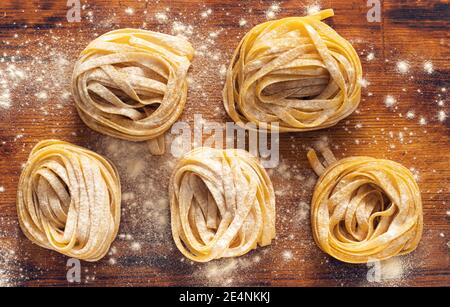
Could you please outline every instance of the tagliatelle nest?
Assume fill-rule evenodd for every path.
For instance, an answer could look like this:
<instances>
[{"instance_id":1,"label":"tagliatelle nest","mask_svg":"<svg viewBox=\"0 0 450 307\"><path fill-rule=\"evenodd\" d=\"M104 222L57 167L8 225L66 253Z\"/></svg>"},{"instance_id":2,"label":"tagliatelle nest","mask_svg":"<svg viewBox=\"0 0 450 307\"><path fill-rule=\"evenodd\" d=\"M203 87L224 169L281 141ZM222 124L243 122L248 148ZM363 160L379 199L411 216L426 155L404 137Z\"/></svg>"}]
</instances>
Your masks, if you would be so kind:
<instances>
[{"instance_id":1,"label":"tagliatelle nest","mask_svg":"<svg viewBox=\"0 0 450 307\"><path fill-rule=\"evenodd\" d=\"M334 15L333 10L328 9L311 16L299 17L292 17L266 22L256 26L246 34L235 51L226 75L226 82L223 93L224 105L228 114L235 122L244 126L248 123L252 123L263 129L276 129L282 132L306 131L320 129L332 126L355 111L360 102L362 70L360 60L352 45L321 20ZM279 127L270 125L279 122Z\"/></svg>"},{"instance_id":2,"label":"tagliatelle nest","mask_svg":"<svg viewBox=\"0 0 450 307\"><path fill-rule=\"evenodd\" d=\"M68 256L88 261L97 261L105 256L117 234L120 222L121 190L119 177L115 167L99 155L89 150L65 142L54 140L47 140L39 143L34 147L20 176L17 195L17 210L20 226L26 237L39 246L56 251Z\"/></svg>"},{"instance_id":3,"label":"tagliatelle nest","mask_svg":"<svg viewBox=\"0 0 450 307\"><path fill-rule=\"evenodd\" d=\"M308 152L308 157L313 168L320 176L314 191L311 207L311 218L312 230L315 241L322 250L335 258L345 262L354 263L365 263L377 260L384 260L394 256L410 253L417 247L422 235L423 223L422 202L419 188L411 172L403 166L393 161L362 156L350 157L336 161L331 151L327 148L323 148L322 153L325 158L325 166L321 164L313 150Z\"/></svg>"},{"instance_id":4,"label":"tagliatelle nest","mask_svg":"<svg viewBox=\"0 0 450 307\"><path fill-rule=\"evenodd\" d=\"M151 153L162 154L164 150L164 134L178 118L183 111L187 95L187 74L194 51L190 43L182 38L155 32L137 29L121 29L106 33L90 43L82 53L75 66L72 79L72 90L78 112L83 121L91 128L101 133L126 140L135 141L149 141Z\"/></svg>"},{"instance_id":5,"label":"tagliatelle nest","mask_svg":"<svg viewBox=\"0 0 450 307\"><path fill-rule=\"evenodd\" d=\"M205 262L219 258L240 256L257 247L269 245L275 236L275 199L273 187L269 177L257 159L244 150L229 149L223 150L202 147L195 149L184 156L177 165L172 175L170 184L171 218L172 234L178 249L189 259L200 262Z\"/></svg>"}]
</instances>

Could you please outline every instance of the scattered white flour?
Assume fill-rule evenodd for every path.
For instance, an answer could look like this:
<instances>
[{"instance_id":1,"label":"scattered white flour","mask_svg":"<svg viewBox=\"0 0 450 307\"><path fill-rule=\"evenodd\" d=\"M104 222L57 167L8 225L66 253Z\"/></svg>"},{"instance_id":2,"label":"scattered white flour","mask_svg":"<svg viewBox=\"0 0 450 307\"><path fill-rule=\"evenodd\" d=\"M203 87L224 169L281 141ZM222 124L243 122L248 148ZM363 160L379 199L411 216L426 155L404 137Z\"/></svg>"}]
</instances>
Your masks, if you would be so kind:
<instances>
[{"instance_id":1,"label":"scattered white flour","mask_svg":"<svg viewBox=\"0 0 450 307\"><path fill-rule=\"evenodd\" d=\"M303 222L307 220L310 214L310 206L307 202L303 201L300 201L297 208L294 219L295 223L299 225L300 227L303 223Z\"/></svg>"},{"instance_id":2,"label":"scattered white flour","mask_svg":"<svg viewBox=\"0 0 450 307\"><path fill-rule=\"evenodd\" d=\"M291 261L293 258L293 254L291 250L284 250L282 253L282 257L284 261Z\"/></svg>"},{"instance_id":3,"label":"scattered white flour","mask_svg":"<svg viewBox=\"0 0 450 307\"><path fill-rule=\"evenodd\" d=\"M306 7L306 14L309 15L313 15L317 13L321 10L321 6L317 3L315 3Z\"/></svg>"},{"instance_id":4,"label":"scattered white flour","mask_svg":"<svg viewBox=\"0 0 450 307\"><path fill-rule=\"evenodd\" d=\"M366 59L367 61L371 61L375 59L375 54L372 52L371 52L367 54Z\"/></svg>"},{"instance_id":5,"label":"scattered white flour","mask_svg":"<svg viewBox=\"0 0 450 307\"><path fill-rule=\"evenodd\" d=\"M19 68L13 63L9 63L4 70L0 69L0 108L5 109L10 108L12 104L11 95L11 91L15 90L27 77L27 75L25 71Z\"/></svg>"},{"instance_id":6,"label":"scattered white flour","mask_svg":"<svg viewBox=\"0 0 450 307\"><path fill-rule=\"evenodd\" d=\"M419 122L420 126L421 124L422 126L427 124L427 122L426 118L422 116L423 117L420 117Z\"/></svg>"},{"instance_id":7,"label":"scattered white flour","mask_svg":"<svg viewBox=\"0 0 450 307\"><path fill-rule=\"evenodd\" d=\"M406 113L406 117L409 119L414 119L416 115L415 115L414 111L409 111Z\"/></svg>"},{"instance_id":8,"label":"scattered white flour","mask_svg":"<svg viewBox=\"0 0 450 307\"><path fill-rule=\"evenodd\" d=\"M446 112L442 110L441 109L438 113L437 117L440 122L444 122L446 120L447 116Z\"/></svg>"},{"instance_id":9,"label":"scattered white flour","mask_svg":"<svg viewBox=\"0 0 450 307\"><path fill-rule=\"evenodd\" d=\"M394 106L395 104L396 106L397 101L393 96L389 95L388 94L385 98L385 102L384 100L386 107L388 107L389 108Z\"/></svg>"},{"instance_id":10,"label":"scattered white flour","mask_svg":"<svg viewBox=\"0 0 450 307\"><path fill-rule=\"evenodd\" d=\"M0 186L0 192L5 192L5 188L2 186Z\"/></svg>"},{"instance_id":11,"label":"scattered white flour","mask_svg":"<svg viewBox=\"0 0 450 307\"><path fill-rule=\"evenodd\" d=\"M237 270L238 266L238 260L232 258L227 261L220 261L225 263L220 264L216 263L208 263L206 267L202 270L200 275L204 275L210 282L222 282L228 284L234 281L230 278L227 279L233 272Z\"/></svg>"},{"instance_id":12,"label":"scattered white flour","mask_svg":"<svg viewBox=\"0 0 450 307\"><path fill-rule=\"evenodd\" d=\"M209 37L214 38L214 39L218 37L221 31L214 31L209 33Z\"/></svg>"},{"instance_id":13,"label":"scattered white flour","mask_svg":"<svg viewBox=\"0 0 450 307\"><path fill-rule=\"evenodd\" d=\"M123 193L122 194L122 200L123 202L127 202L131 201L135 199L135 193L133 192L125 192Z\"/></svg>"},{"instance_id":14,"label":"scattered white flour","mask_svg":"<svg viewBox=\"0 0 450 307\"><path fill-rule=\"evenodd\" d=\"M282 178L286 180L290 179L292 174L291 174L289 166L287 165L285 161L281 161L276 169L277 173L278 172Z\"/></svg>"},{"instance_id":15,"label":"scattered white flour","mask_svg":"<svg viewBox=\"0 0 450 307\"><path fill-rule=\"evenodd\" d=\"M159 12L155 14L155 18L160 24L167 23L169 19L166 13L162 12Z\"/></svg>"},{"instance_id":16,"label":"scattered white flour","mask_svg":"<svg viewBox=\"0 0 450 307\"><path fill-rule=\"evenodd\" d=\"M359 84L360 82L361 87L366 88L367 88L370 83L364 78L361 78Z\"/></svg>"},{"instance_id":17,"label":"scattered white flour","mask_svg":"<svg viewBox=\"0 0 450 307\"><path fill-rule=\"evenodd\" d=\"M64 90L61 95L61 99L63 100L67 100L71 97L71 93L69 91L65 90Z\"/></svg>"},{"instance_id":18,"label":"scattered white flour","mask_svg":"<svg viewBox=\"0 0 450 307\"><path fill-rule=\"evenodd\" d=\"M398 73L402 74L406 74L408 73L410 69L410 65L409 62L405 61L401 60L403 61L398 61L396 65L396 69Z\"/></svg>"},{"instance_id":19,"label":"scattered white flour","mask_svg":"<svg viewBox=\"0 0 450 307\"><path fill-rule=\"evenodd\" d=\"M247 20L246 20L243 18L241 18L239 22L239 26L244 27L246 24L247 26Z\"/></svg>"},{"instance_id":20,"label":"scattered white flour","mask_svg":"<svg viewBox=\"0 0 450 307\"><path fill-rule=\"evenodd\" d=\"M49 99L48 98L48 93L46 91L43 91L39 92L35 94L36 98L40 99L41 100Z\"/></svg>"},{"instance_id":21,"label":"scattered white flour","mask_svg":"<svg viewBox=\"0 0 450 307\"><path fill-rule=\"evenodd\" d=\"M269 19L274 19L276 16L281 10L279 3L273 3L266 11L266 18Z\"/></svg>"},{"instance_id":22,"label":"scattered white flour","mask_svg":"<svg viewBox=\"0 0 450 307\"><path fill-rule=\"evenodd\" d=\"M15 277L13 273L14 265L15 267L16 261L15 252L12 250L8 248L1 246L0 247L0 287L11 287L15 284L14 280L17 276Z\"/></svg>"},{"instance_id":23,"label":"scattered white flour","mask_svg":"<svg viewBox=\"0 0 450 307\"><path fill-rule=\"evenodd\" d=\"M261 250L255 252L258 254L248 255L248 253L245 257L237 258L225 258L213 261L203 265L198 268L193 276L194 276L203 282L205 282L209 285L217 285L224 286L233 284L234 280L241 275L248 269L253 265L257 264L262 260L260 255L265 253L264 249Z\"/></svg>"},{"instance_id":24,"label":"scattered white flour","mask_svg":"<svg viewBox=\"0 0 450 307\"><path fill-rule=\"evenodd\" d=\"M11 101L10 90L6 88L7 89L3 89L3 90L0 94L0 108L7 109L11 106Z\"/></svg>"},{"instance_id":25,"label":"scattered white flour","mask_svg":"<svg viewBox=\"0 0 450 307\"><path fill-rule=\"evenodd\" d=\"M403 132L399 132L398 134L398 138L400 143L404 143L404 133Z\"/></svg>"},{"instance_id":26,"label":"scattered white flour","mask_svg":"<svg viewBox=\"0 0 450 307\"><path fill-rule=\"evenodd\" d=\"M191 25L185 24L180 21L174 21L172 27L172 34L176 36L180 36L186 38L187 38L192 35L194 31L194 27Z\"/></svg>"},{"instance_id":27,"label":"scattered white flour","mask_svg":"<svg viewBox=\"0 0 450 307\"><path fill-rule=\"evenodd\" d=\"M415 169L417 168L411 167L409 169L413 175L414 179L417 181L421 180L420 179L420 174L419 170Z\"/></svg>"},{"instance_id":28,"label":"scattered white flour","mask_svg":"<svg viewBox=\"0 0 450 307\"><path fill-rule=\"evenodd\" d=\"M212 13L212 9L208 8L208 9L200 13L200 15L202 18L206 18L210 16Z\"/></svg>"},{"instance_id":29,"label":"scattered white flour","mask_svg":"<svg viewBox=\"0 0 450 307\"><path fill-rule=\"evenodd\" d=\"M133 15L134 13L134 9L129 7L125 9L125 13L129 15Z\"/></svg>"},{"instance_id":30,"label":"scattered white flour","mask_svg":"<svg viewBox=\"0 0 450 307\"><path fill-rule=\"evenodd\" d=\"M424 71L429 74L432 74L434 72L433 63L430 61L425 61L423 65Z\"/></svg>"},{"instance_id":31,"label":"scattered white flour","mask_svg":"<svg viewBox=\"0 0 450 307\"><path fill-rule=\"evenodd\" d=\"M225 78L227 70L227 68L225 64L221 64L219 71L219 76L220 74L221 78Z\"/></svg>"},{"instance_id":32,"label":"scattered white flour","mask_svg":"<svg viewBox=\"0 0 450 307\"><path fill-rule=\"evenodd\" d=\"M133 251L137 251L141 250L141 244L138 242L132 242L131 247L131 248Z\"/></svg>"},{"instance_id":33,"label":"scattered white flour","mask_svg":"<svg viewBox=\"0 0 450 307\"><path fill-rule=\"evenodd\" d=\"M116 265L117 264L117 260L114 258L109 258L108 263L111 265Z\"/></svg>"},{"instance_id":34,"label":"scattered white flour","mask_svg":"<svg viewBox=\"0 0 450 307\"><path fill-rule=\"evenodd\" d=\"M319 151L323 148L325 147L329 147L330 145L330 141L328 137L326 136L322 136L315 142L314 143L314 147L318 149Z\"/></svg>"},{"instance_id":35,"label":"scattered white flour","mask_svg":"<svg viewBox=\"0 0 450 307\"><path fill-rule=\"evenodd\" d=\"M126 171L128 175L131 179L136 179L142 172L142 171L146 166L144 161L142 160L134 160L130 159L132 160L126 160L127 162L126 167Z\"/></svg>"},{"instance_id":36,"label":"scattered white flour","mask_svg":"<svg viewBox=\"0 0 450 307\"><path fill-rule=\"evenodd\" d=\"M401 257L394 257L383 261L381 261L380 266L381 272L380 276L382 281L402 279L406 273L405 270L404 264L401 259Z\"/></svg>"}]
</instances>

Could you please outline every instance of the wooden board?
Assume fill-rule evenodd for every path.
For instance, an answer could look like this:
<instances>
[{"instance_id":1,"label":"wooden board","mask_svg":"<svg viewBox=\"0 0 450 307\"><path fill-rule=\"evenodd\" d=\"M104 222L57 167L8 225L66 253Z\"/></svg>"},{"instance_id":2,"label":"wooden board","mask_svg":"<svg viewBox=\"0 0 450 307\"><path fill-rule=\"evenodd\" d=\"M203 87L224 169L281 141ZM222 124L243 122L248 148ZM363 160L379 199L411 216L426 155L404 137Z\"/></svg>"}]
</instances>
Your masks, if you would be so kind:
<instances>
[{"instance_id":1,"label":"wooden board","mask_svg":"<svg viewBox=\"0 0 450 307\"><path fill-rule=\"evenodd\" d=\"M228 285L318 286L377 285L447 286L450 282L450 260L449 253L450 151L448 114L449 62L448 32L450 19L448 1L382 1L382 22L368 23L366 1L323 0L318 2L322 8L334 8L336 16L327 21L343 36L351 41L360 55L367 84L359 110L334 127L322 131L283 135L280 144L282 164L270 172L277 194L277 238L271 246L258 249L239 259L215 261L208 264L196 264L184 259L172 243L167 198L167 181L175 159L168 154L162 157L149 157L144 145L117 141L91 131L79 119L69 94L71 71L78 54L93 38L112 29L127 27L141 27L167 33L183 30L198 52L190 72L191 82L187 106L181 120L193 123L194 114L201 114L206 121L229 122L221 102L222 77L220 73L222 65L227 65L232 52L242 36L253 26L267 19L268 12L273 11L276 18L304 14L314 1L279 1L279 9L270 9L273 1L83 1L82 22L69 24L66 19L66 1L29 1L3 0L0 5L0 102L0 175L0 281L0 285L37 286L73 285L66 280L66 257L38 247L26 239L19 229L15 208L16 188L22 165L34 144L43 139L57 138L90 148L112 159L121 172L124 196L122 222L112 253L97 263L82 262L82 285L109 286ZM308 216L308 207L315 178L306 161L306 147L326 136L337 156L366 155L395 160L412 169L418 178L424 205L424 234L418 250L394 262L389 273L393 278L376 284L367 282L368 266L344 264L325 255L313 243ZM396 66L399 61L408 61L410 70L404 74L398 73ZM397 105L389 108L384 104L388 94L395 98ZM431 73L429 65L423 68L426 61L434 65Z\"/></svg>"}]
</instances>

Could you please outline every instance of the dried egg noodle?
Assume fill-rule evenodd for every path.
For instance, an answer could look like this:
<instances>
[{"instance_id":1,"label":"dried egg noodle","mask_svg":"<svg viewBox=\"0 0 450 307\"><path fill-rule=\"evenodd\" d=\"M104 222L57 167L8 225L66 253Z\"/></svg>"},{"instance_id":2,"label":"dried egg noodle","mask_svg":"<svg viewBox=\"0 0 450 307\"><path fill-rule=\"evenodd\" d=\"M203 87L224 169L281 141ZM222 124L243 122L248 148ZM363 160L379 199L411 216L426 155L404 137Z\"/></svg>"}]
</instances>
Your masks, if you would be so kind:
<instances>
[{"instance_id":1,"label":"dried egg noodle","mask_svg":"<svg viewBox=\"0 0 450 307\"><path fill-rule=\"evenodd\" d=\"M311 16L299 17L292 17L266 22L256 26L246 34L235 51L226 75L226 82L223 93L224 105L227 112L234 121L242 126L251 123L262 129L273 129L282 132L293 132L315 130L332 126L352 113L360 103L362 70L360 60L352 45L321 20L335 15L332 9L328 9ZM278 122L279 128L273 124Z\"/></svg>"},{"instance_id":2,"label":"dried egg noodle","mask_svg":"<svg viewBox=\"0 0 450 307\"><path fill-rule=\"evenodd\" d=\"M83 121L92 129L111 136L132 141L149 141L149 147L152 154L164 154L164 134L178 118L182 112L187 98L187 74L194 51L190 43L182 38L155 32L137 29L121 29L106 33L90 43L82 53L75 66L72 79L72 90L78 112Z\"/></svg>"},{"instance_id":3,"label":"dried egg noodle","mask_svg":"<svg viewBox=\"0 0 450 307\"><path fill-rule=\"evenodd\" d=\"M37 144L31 152L20 177L17 196L17 210L20 226L26 237L39 246L56 251L68 256L88 261L96 261L104 257L117 234L120 221L121 187L117 171L113 165L99 155L89 150L65 142L54 140L45 140Z\"/></svg>"},{"instance_id":4,"label":"dried egg noodle","mask_svg":"<svg viewBox=\"0 0 450 307\"><path fill-rule=\"evenodd\" d=\"M172 233L177 247L187 258L200 262L205 262L219 258L240 256L257 247L269 245L275 236L275 198L272 184L266 172L257 159L244 150L232 149L222 150L202 147L195 149L184 156L179 162L171 178L169 189L171 204L171 219Z\"/></svg>"},{"instance_id":5,"label":"dried egg noodle","mask_svg":"<svg viewBox=\"0 0 450 307\"><path fill-rule=\"evenodd\" d=\"M339 260L350 263L366 263L370 261L383 260L395 256L409 253L417 247L422 235L423 222L422 203L419 188L410 171L403 166L393 161L362 156L345 158L337 161L329 148L323 148L322 153L325 158L325 166L320 163L314 150L308 151L308 158L314 170L320 177L316 185L311 206L311 220L313 236L319 247L325 252Z\"/></svg>"}]
</instances>

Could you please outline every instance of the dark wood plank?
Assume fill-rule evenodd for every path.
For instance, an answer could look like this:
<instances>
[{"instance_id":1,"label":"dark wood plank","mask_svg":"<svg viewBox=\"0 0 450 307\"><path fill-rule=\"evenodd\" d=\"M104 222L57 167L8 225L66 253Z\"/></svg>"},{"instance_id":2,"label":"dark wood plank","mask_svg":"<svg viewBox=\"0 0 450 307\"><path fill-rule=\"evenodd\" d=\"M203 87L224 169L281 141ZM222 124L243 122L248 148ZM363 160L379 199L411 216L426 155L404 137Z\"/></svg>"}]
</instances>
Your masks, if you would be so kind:
<instances>
[{"instance_id":1,"label":"dark wood plank","mask_svg":"<svg viewBox=\"0 0 450 307\"><path fill-rule=\"evenodd\" d=\"M83 263L83 284L99 286L160 285L250 285L301 286L379 285L366 282L368 266L343 264L328 257L318 250L311 237L307 208L302 210L301 202L309 203L315 178L307 163L305 148L324 136L328 138L338 156L367 155L395 160L414 170L418 177L424 204L425 231L420 246L414 253L401 258L401 278L383 282L381 285L448 285L450 281L449 237L450 165L449 120L438 120L439 110L448 114L449 62L448 34L449 8L448 1L382 1L382 23L368 23L366 17L366 1L321 0L321 8L334 8L336 16L328 21L342 35L351 40L361 57L365 78L370 84L363 90L363 100L357 112L334 127L322 131L283 135L280 146L282 163L278 168L270 171L277 193L277 238L271 246L254 251L244 257L205 264L194 264L184 259L172 243L167 203L167 181L175 159L168 154L162 157L151 157L145 154L145 145L113 140L87 129L77 116L69 91L71 71L77 55L91 39L109 30L126 27L141 27L167 33L173 32L175 21L188 27L187 35L197 51L190 74L192 80L187 107L181 119L193 124L194 114L201 114L206 121L229 122L221 103L222 80L220 73L221 65L227 65L232 52L242 36L253 26L265 20L272 1L150 1L85 1L81 23L67 23L65 1L29 1L3 0L0 6L0 96L9 92L11 107L0 109L0 186L5 189L0 194L0 285L48 286L69 284L66 279L66 257L33 245L23 235L18 227L15 205L16 187L22 164L35 143L45 138L57 138L83 145L109 157L119 167L126 195L119 238L114 243L115 253L96 263ZM302 15L314 1L281 1L276 17ZM396 72L396 63L403 60L410 64L410 72L404 75ZM386 108L384 101L389 94L397 100L396 108ZM422 67L427 60L433 64L434 71L430 75ZM167 23L158 21L154 14L164 12L168 17ZM142 156L138 164L129 161L135 156ZM407 111L414 112L415 118L407 119ZM205 19L200 15L209 9L211 13ZM427 121L423 126L418 121L423 117ZM244 26L239 25L241 19L247 21ZM375 59L366 59L371 52Z\"/></svg>"}]
</instances>

